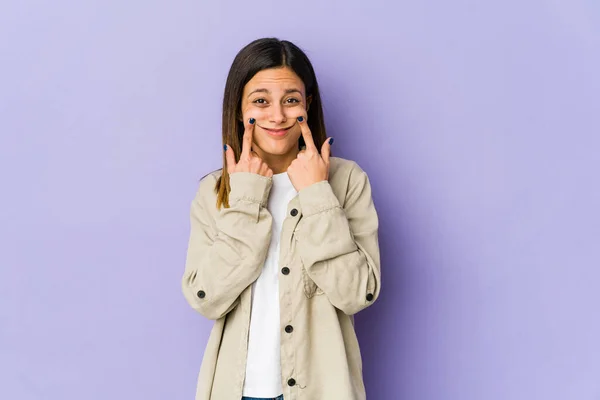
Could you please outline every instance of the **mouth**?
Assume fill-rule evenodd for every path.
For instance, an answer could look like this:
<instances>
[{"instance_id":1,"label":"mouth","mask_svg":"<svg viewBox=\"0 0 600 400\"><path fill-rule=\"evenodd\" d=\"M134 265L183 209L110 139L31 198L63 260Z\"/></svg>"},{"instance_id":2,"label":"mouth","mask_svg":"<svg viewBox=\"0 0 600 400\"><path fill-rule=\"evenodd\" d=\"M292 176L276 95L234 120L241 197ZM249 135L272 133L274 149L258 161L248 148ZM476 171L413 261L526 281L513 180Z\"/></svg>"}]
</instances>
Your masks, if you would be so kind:
<instances>
[{"instance_id":1,"label":"mouth","mask_svg":"<svg viewBox=\"0 0 600 400\"><path fill-rule=\"evenodd\" d=\"M264 129L270 135L278 137L285 136L290 129L292 127L284 128L279 128L273 129L262 127L260 128Z\"/></svg>"}]
</instances>

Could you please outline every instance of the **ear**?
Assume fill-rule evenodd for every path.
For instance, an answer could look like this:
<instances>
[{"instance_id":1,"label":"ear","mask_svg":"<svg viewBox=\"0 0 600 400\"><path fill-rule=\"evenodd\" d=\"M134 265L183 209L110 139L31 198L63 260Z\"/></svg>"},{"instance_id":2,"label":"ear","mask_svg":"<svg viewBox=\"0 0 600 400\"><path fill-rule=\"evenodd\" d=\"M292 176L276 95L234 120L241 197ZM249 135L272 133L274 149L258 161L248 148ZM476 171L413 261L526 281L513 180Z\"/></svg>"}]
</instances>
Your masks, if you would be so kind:
<instances>
[{"instance_id":1,"label":"ear","mask_svg":"<svg viewBox=\"0 0 600 400\"><path fill-rule=\"evenodd\" d=\"M310 107L310 105L312 101L312 95L308 95L306 100L307 104L306 110L308 111Z\"/></svg>"}]
</instances>

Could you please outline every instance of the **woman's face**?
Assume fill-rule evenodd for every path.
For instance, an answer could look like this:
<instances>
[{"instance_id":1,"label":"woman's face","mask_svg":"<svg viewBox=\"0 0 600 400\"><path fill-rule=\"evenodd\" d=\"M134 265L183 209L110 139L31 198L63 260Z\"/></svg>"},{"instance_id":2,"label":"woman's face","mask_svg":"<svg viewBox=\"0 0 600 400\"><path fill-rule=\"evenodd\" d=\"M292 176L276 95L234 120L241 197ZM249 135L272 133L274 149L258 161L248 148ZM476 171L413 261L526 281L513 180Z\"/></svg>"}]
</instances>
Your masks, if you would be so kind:
<instances>
[{"instance_id":1,"label":"woman's face","mask_svg":"<svg viewBox=\"0 0 600 400\"><path fill-rule=\"evenodd\" d=\"M263 70L257 73L245 86L243 91L241 108L244 122L251 118L256 119L253 137L253 150L260 156L265 155L282 156L298 153L298 141L301 134L301 130L297 122L297 117L302 115L306 117L307 105L304 83L289 67L283 67Z\"/></svg>"}]
</instances>

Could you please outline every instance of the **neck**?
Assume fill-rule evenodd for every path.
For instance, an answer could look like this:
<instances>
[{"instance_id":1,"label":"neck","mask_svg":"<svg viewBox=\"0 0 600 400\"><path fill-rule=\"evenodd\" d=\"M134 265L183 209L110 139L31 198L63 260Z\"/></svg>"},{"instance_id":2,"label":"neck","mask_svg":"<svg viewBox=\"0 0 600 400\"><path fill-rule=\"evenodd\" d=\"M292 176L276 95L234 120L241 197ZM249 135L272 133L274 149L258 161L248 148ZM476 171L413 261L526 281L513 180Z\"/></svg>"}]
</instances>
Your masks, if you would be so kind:
<instances>
[{"instance_id":1,"label":"neck","mask_svg":"<svg viewBox=\"0 0 600 400\"><path fill-rule=\"evenodd\" d=\"M297 157L299 150L295 148L292 152L282 155L277 155L269 154L264 152L260 149L256 149L255 151L262 160L270 167L274 174L286 172L289 166L296 157Z\"/></svg>"}]
</instances>

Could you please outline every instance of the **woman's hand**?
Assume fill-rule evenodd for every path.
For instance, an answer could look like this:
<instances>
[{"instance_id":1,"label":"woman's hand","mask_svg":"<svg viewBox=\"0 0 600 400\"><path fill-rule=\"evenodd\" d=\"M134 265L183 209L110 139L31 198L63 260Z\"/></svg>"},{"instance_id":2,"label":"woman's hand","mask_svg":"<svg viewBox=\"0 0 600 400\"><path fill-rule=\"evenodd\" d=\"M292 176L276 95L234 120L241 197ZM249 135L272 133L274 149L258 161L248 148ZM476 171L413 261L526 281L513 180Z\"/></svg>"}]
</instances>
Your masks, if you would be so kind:
<instances>
[{"instance_id":1,"label":"woman's hand","mask_svg":"<svg viewBox=\"0 0 600 400\"><path fill-rule=\"evenodd\" d=\"M306 120L306 116L300 116L298 120L306 146L306 150L299 152L296 159L292 161L287 170L288 175L293 185L298 192L311 185L328 179L330 150L333 139L331 138L325 141L322 146L321 154L319 154Z\"/></svg>"},{"instance_id":2,"label":"woman's hand","mask_svg":"<svg viewBox=\"0 0 600 400\"><path fill-rule=\"evenodd\" d=\"M273 172L267 164L255 153L251 149L253 141L253 134L255 123L255 119L251 118L245 122L245 130L243 138L242 149L239 161L236 164L235 155L232 148L228 145L226 145L226 154L227 170L230 175L237 172L248 172L257 174L262 176L269 177L273 177Z\"/></svg>"}]
</instances>

